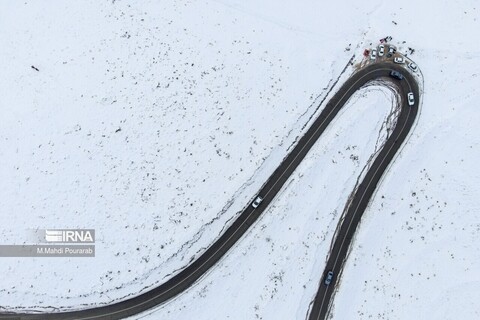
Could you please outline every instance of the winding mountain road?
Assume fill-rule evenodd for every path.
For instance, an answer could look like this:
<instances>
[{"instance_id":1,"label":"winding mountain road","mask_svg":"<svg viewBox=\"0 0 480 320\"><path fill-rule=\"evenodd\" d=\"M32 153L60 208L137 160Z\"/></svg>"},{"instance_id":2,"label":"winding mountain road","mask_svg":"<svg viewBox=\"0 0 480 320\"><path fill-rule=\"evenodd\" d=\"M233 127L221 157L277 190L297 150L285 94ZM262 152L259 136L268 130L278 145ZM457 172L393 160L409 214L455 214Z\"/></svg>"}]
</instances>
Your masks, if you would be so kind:
<instances>
[{"instance_id":1,"label":"winding mountain road","mask_svg":"<svg viewBox=\"0 0 480 320\"><path fill-rule=\"evenodd\" d=\"M399 93L401 109L396 126L359 186L348 209L342 224L337 233L334 244L330 253L324 274L329 270L333 270L335 275L339 274L346 256L351 240L362 215L368 204L380 179L411 129L418 111L419 87L414 77L402 67L389 62L377 62L359 70L348 79L331 99L295 147L286 157L263 186L259 193L265 200L255 209L249 204L228 229L200 256L188 266L165 283L139 295L113 304L75 311L47 313L0 313L0 319L18 320L49 319L120 319L146 311L173 298L187 289L198 280L220 260L237 242L256 221L278 193L318 139L348 100L357 90L372 80L383 79L390 82ZM325 286L322 279L310 313L310 319L323 319L327 316L331 298L337 278L335 277L329 286ZM401 71L405 78L401 81L390 78L389 74L391 70ZM407 92L414 92L416 103L410 107L406 101Z\"/></svg>"},{"instance_id":2,"label":"winding mountain road","mask_svg":"<svg viewBox=\"0 0 480 320\"><path fill-rule=\"evenodd\" d=\"M337 278L341 271L348 252L350 244L363 213L367 207L379 181L407 136L415 121L418 111L419 89L418 85L414 77L407 71L395 66L390 63L383 63L376 66L374 73L376 78L381 77L388 77L390 70L396 70L401 72L405 79L401 81L390 78L390 80L398 90L399 95L403 100L399 102L401 109L395 128L374 161L371 167L358 187L348 207L344 216L343 222L338 231L326 264L320 284L309 317L310 320L318 320L327 318ZM408 92L413 92L415 97L415 102L413 106L409 106L406 98ZM333 271L334 276L331 282L328 286L323 283L328 271ZM337 102L342 106L346 102L341 99Z\"/></svg>"}]
</instances>

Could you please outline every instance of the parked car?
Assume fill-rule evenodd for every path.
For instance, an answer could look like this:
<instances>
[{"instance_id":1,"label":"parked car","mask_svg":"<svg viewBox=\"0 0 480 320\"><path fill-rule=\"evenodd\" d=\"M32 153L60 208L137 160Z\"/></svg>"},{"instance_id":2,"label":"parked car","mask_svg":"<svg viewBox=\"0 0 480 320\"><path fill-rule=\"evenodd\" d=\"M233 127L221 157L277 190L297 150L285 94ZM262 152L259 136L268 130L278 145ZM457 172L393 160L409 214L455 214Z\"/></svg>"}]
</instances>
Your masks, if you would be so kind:
<instances>
[{"instance_id":1,"label":"parked car","mask_svg":"<svg viewBox=\"0 0 480 320\"><path fill-rule=\"evenodd\" d=\"M372 49L370 56L371 61L372 60L375 60L377 55L377 51L376 49Z\"/></svg>"},{"instance_id":2,"label":"parked car","mask_svg":"<svg viewBox=\"0 0 480 320\"><path fill-rule=\"evenodd\" d=\"M384 52L385 48L383 44L381 45L379 45L378 50L378 56L381 57L383 56L385 51Z\"/></svg>"},{"instance_id":3,"label":"parked car","mask_svg":"<svg viewBox=\"0 0 480 320\"><path fill-rule=\"evenodd\" d=\"M329 271L328 271L324 281L324 283L326 286L330 285L333 279L334 274L332 270L331 270Z\"/></svg>"},{"instance_id":4,"label":"parked car","mask_svg":"<svg viewBox=\"0 0 480 320\"><path fill-rule=\"evenodd\" d=\"M414 96L413 92L409 92L407 95L407 98L409 106L413 106L415 102Z\"/></svg>"},{"instance_id":5,"label":"parked car","mask_svg":"<svg viewBox=\"0 0 480 320\"><path fill-rule=\"evenodd\" d=\"M398 56L394 58L394 62L398 64L403 64L405 61L406 60L402 57L398 57Z\"/></svg>"},{"instance_id":6,"label":"parked car","mask_svg":"<svg viewBox=\"0 0 480 320\"><path fill-rule=\"evenodd\" d=\"M396 52L396 48L395 47L391 45L388 50L387 57L392 57L395 52Z\"/></svg>"},{"instance_id":7,"label":"parked car","mask_svg":"<svg viewBox=\"0 0 480 320\"><path fill-rule=\"evenodd\" d=\"M263 197L259 196L257 196L257 197L252 204L253 209L254 208L257 208L263 200Z\"/></svg>"},{"instance_id":8,"label":"parked car","mask_svg":"<svg viewBox=\"0 0 480 320\"><path fill-rule=\"evenodd\" d=\"M411 61L408 65L408 66L412 71L416 72L418 68L417 65L412 62Z\"/></svg>"},{"instance_id":9,"label":"parked car","mask_svg":"<svg viewBox=\"0 0 480 320\"><path fill-rule=\"evenodd\" d=\"M403 80L403 76L400 72L393 70L390 72L390 76L394 78L399 80Z\"/></svg>"}]
</instances>

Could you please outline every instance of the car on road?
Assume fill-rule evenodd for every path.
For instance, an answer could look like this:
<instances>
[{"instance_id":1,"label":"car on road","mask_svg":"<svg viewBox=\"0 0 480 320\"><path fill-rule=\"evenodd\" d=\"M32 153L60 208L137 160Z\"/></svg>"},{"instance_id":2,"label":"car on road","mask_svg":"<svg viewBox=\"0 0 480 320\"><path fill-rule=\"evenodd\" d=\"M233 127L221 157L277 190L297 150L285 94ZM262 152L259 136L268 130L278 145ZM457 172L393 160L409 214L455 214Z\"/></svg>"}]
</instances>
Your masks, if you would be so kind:
<instances>
[{"instance_id":1,"label":"car on road","mask_svg":"<svg viewBox=\"0 0 480 320\"><path fill-rule=\"evenodd\" d=\"M370 60L375 60L377 55L377 51L376 49L372 49L370 56Z\"/></svg>"},{"instance_id":2,"label":"car on road","mask_svg":"<svg viewBox=\"0 0 480 320\"><path fill-rule=\"evenodd\" d=\"M257 208L263 200L263 197L259 196L257 196L257 198L253 201L252 206L253 208Z\"/></svg>"},{"instance_id":3,"label":"car on road","mask_svg":"<svg viewBox=\"0 0 480 320\"><path fill-rule=\"evenodd\" d=\"M382 44L383 45L379 45L378 50L378 56L381 57L384 55L385 49L384 45Z\"/></svg>"},{"instance_id":4,"label":"car on road","mask_svg":"<svg viewBox=\"0 0 480 320\"><path fill-rule=\"evenodd\" d=\"M403 76L400 72L393 70L390 72L390 76L394 78L399 80L403 80Z\"/></svg>"},{"instance_id":5,"label":"car on road","mask_svg":"<svg viewBox=\"0 0 480 320\"><path fill-rule=\"evenodd\" d=\"M412 71L416 72L418 68L416 64L412 62L411 61L408 65L408 66Z\"/></svg>"},{"instance_id":6,"label":"car on road","mask_svg":"<svg viewBox=\"0 0 480 320\"><path fill-rule=\"evenodd\" d=\"M391 45L388 50L387 57L392 57L395 52L396 52L396 48L395 47Z\"/></svg>"},{"instance_id":7,"label":"car on road","mask_svg":"<svg viewBox=\"0 0 480 320\"><path fill-rule=\"evenodd\" d=\"M409 92L407 95L407 98L409 106L413 106L415 102L415 100L413 92Z\"/></svg>"},{"instance_id":8,"label":"car on road","mask_svg":"<svg viewBox=\"0 0 480 320\"><path fill-rule=\"evenodd\" d=\"M329 271L328 271L324 281L324 283L326 286L330 285L333 279L334 274L332 270L331 270Z\"/></svg>"},{"instance_id":9,"label":"car on road","mask_svg":"<svg viewBox=\"0 0 480 320\"><path fill-rule=\"evenodd\" d=\"M406 60L402 57L395 57L394 60L395 63L399 64L403 64L405 61Z\"/></svg>"}]
</instances>

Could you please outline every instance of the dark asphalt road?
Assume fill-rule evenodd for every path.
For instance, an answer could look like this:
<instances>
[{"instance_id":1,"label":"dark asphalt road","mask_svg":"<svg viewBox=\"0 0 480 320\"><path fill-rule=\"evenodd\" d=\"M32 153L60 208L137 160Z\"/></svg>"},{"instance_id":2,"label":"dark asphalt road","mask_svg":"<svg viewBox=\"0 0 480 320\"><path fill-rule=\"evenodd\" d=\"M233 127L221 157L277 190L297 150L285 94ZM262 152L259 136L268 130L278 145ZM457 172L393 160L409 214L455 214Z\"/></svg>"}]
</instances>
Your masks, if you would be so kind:
<instances>
[{"instance_id":1,"label":"dark asphalt road","mask_svg":"<svg viewBox=\"0 0 480 320\"><path fill-rule=\"evenodd\" d=\"M318 320L327 318L333 292L339 275L341 271L353 237L362 215L367 207L380 179L404 141L413 125L418 111L419 89L418 84L410 73L397 66L390 63L381 63L380 68L375 71L376 77L388 77L389 71L382 68L399 70L406 77L401 81L395 80L390 78L390 80L397 88L404 101L397 102L401 104L401 111L395 127L391 135L388 139L369 170L360 184L345 214L343 222L338 231L325 267L313 305L309 317L310 320ZM328 271L333 270L335 276L329 286L324 285L324 280ZM407 104L406 97L408 92L413 92L415 96L415 104L411 107ZM340 97L333 97L332 101L336 102L340 102L339 105L344 105Z\"/></svg>"},{"instance_id":2,"label":"dark asphalt road","mask_svg":"<svg viewBox=\"0 0 480 320\"><path fill-rule=\"evenodd\" d=\"M352 94L369 81L388 76L389 71L393 69L402 71L401 67L388 63L376 63L365 68L351 76L327 104L322 112L305 134L299 140L296 146L269 178L259 193L264 199L258 208L254 209L249 205L217 241L192 263L165 283L135 297L109 305L69 312L41 313L0 313L0 319L40 319L44 320L53 319L120 319L143 312L173 298L187 289L200 278L221 259L230 248L234 246L268 206L309 151ZM360 218L370 199L381 176L408 133L413 123L417 110L417 104L412 108L408 108L404 99L401 114L393 133L380 153L359 187L352 204L339 233L329 260L327 264L327 269L333 269L337 275L342 264L353 234ZM336 279L335 277L332 284L328 287L320 286L311 314L311 319L319 319L325 315L328 309L328 304ZM391 79L393 85L401 85L399 89L404 98L410 85L418 101L418 86L411 75L403 71L406 79L401 82Z\"/></svg>"}]
</instances>

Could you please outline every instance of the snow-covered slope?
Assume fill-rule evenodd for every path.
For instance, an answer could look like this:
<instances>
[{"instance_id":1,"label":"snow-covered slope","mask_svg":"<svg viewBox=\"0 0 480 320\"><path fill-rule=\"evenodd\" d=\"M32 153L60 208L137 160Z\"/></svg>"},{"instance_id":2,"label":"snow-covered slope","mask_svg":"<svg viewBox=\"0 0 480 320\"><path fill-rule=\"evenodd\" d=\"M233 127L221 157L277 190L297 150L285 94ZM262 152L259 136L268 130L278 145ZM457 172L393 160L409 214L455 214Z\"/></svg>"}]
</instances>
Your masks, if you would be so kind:
<instances>
[{"instance_id":1,"label":"snow-covered slope","mask_svg":"<svg viewBox=\"0 0 480 320\"><path fill-rule=\"evenodd\" d=\"M284 155L315 110L317 103L340 74L351 55L344 47L348 46L347 40L337 39L327 42L342 50L330 50L317 35L247 14L220 3L196 1L85 1L81 2L3 1L0 20L1 61L2 65L0 115L3 121L0 131L2 205L0 209L2 244L27 242L30 228L94 228L97 232L97 256L93 259L58 259L34 259L2 259L2 307L48 308L52 306L75 307L86 304L106 303L133 294L165 280L211 243L221 232L223 228L249 200ZM358 38L358 30L344 30L353 39Z\"/></svg>"},{"instance_id":2,"label":"snow-covered slope","mask_svg":"<svg viewBox=\"0 0 480 320\"><path fill-rule=\"evenodd\" d=\"M355 186L358 178L373 153L380 147L385 138L388 116L391 111L393 96L389 90L368 88L356 94L327 131L323 139L317 143L289 182L286 190L279 195L275 203L248 233L238 246L209 274L188 292L152 313L146 313L155 320L159 316L164 319L303 319L310 301L317 290L317 280L323 269L325 259L330 247L330 242L348 197ZM222 293L227 299L216 293Z\"/></svg>"},{"instance_id":3,"label":"snow-covered slope","mask_svg":"<svg viewBox=\"0 0 480 320\"><path fill-rule=\"evenodd\" d=\"M479 172L474 161L480 156L477 128L480 118L477 108L480 67L480 49L475 40L480 16L475 0L440 4L412 1L382 2L252 1L74 1L48 2L38 1L4 1L0 3L0 62L2 66L0 105L0 175L2 244L23 243L28 229L43 228L89 227L97 229L97 256L92 259L1 259L1 307L47 309L51 306L74 308L117 300L163 281L211 243L251 197L287 151L353 53L360 55L363 49L388 34L405 54L410 46L425 78L422 111L415 131L386 176L362 224L334 300L333 319L459 319L478 319L480 264ZM378 141L379 131L392 103L388 92L368 89L357 96L304 163L269 211L216 268L184 295L144 316L153 319L253 319L304 319L314 295L338 217L357 178Z\"/></svg>"}]
</instances>

